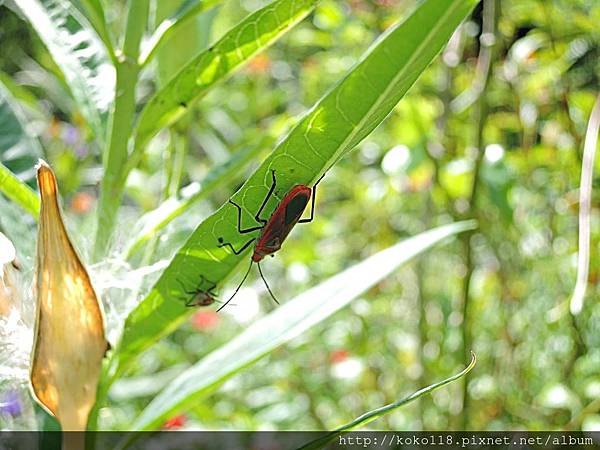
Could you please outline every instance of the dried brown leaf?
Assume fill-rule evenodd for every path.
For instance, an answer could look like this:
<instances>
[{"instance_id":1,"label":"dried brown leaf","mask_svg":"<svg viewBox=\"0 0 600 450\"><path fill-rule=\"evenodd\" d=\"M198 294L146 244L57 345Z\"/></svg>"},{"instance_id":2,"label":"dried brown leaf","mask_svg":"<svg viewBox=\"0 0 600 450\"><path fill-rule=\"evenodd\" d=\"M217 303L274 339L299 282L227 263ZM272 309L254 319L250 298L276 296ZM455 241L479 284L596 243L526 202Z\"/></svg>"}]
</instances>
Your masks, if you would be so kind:
<instances>
[{"instance_id":1,"label":"dried brown leaf","mask_svg":"<svg viewBox=\"0 0 600 450\"><path fill-rule=\"evenodd\" d=\"M31 370L31 381L34 393L40 403L56 417L64 430L85 430L89 413L96 399L96 390L101 368L102 359L107 346L101 309L88 275L69 239L60 213L56 179L50 167L45 162L40 162L37 173L38 184L41 197L41 206L38 237L37 260L37 314Z\"/></svg>"}]
</instances>

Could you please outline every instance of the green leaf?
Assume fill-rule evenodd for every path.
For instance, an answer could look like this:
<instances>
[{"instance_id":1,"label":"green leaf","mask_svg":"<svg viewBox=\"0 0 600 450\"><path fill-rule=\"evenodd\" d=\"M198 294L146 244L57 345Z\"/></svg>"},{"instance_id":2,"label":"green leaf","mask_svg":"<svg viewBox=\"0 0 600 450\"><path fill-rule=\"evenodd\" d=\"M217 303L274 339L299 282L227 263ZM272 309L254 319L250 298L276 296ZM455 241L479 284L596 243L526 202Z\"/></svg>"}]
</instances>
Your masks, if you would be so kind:
<instances>
[{"instance_id":1,"label":"green leaf","mask_svg":"<svg viewBox=\"0 0 600 450\"><path fill-rule=\"evenodd\" d=\"M26 123L18 107L16 102L2 84L0 84L0 192L20 206L37 220L40 205L38 195L12 171L18 173L22 179L32 178L35 173L33 169L36 161L41 155L41 149L37 140L29 136L24 125Z\"/></svg>"},{"instance_id":2,"label":"green leaf","mask_svg":"<svg viewBox=\"0 0 600 450\"><path fill-rule=\"evenodd\" d=\"M395 402L373 410L362 415L353 421L336 429L325 436L309 443L297 450L317 450L322 448L334 439L340 435L376 420L417 399L462 377L469 373L476 365L477 359L475 354L471 351L471 361L463 370L446 379L421 389L404 398Z\"/></svg>"},{"instance_id":3,"label":"green leaf","mask_svg":"<svg viewBox=\"0 0 600 450\"><path fill-rule=\"evenodd\" d=\"M7 167L0 163L0 191L11 200L16 203L33 216L37 221L40 206L39 199L35 192L31 188L16 177Z\"/></svg>"},{"instance_id":4,"label":"green leaf","mask_svg":"<svg viewBox=\"0 0 600 450\"><path fill-rule=\"evenodd\" d=\"M136 130L134 155L131 159L131 166L135 166L145 145L152 136L161 129L173 123L187 111L192 102L205 95L212 86L230 75L245 62L260 51L265 49L306 16L319 0L277 0L250 15L228 32L216 44L200 54L191 61L163 88L154 95L142 110Z\"/></svg>"},{"instance_id":5,"label":"green leaf","mask_svg":"<svg viewBox=\"0 0 600 450\"><path fill-rule=\"evenodd\" d=\"M213 8L224 0L186 0L177 10L175 13L161 22L143 48L139 60L139 65L143 67L152 60L156 53L168 39L192 19L198 15ZM162 8L170 6L166 3L159 3L156 8Z\"/></svg>"},{"instance_id":6,"label":"green leaf","mask_svg":"<svg viewBox=\"0 0 600 450\"><path fill-rule=\"evenodd\" d=\"M147 407L133 425L134 430L150 430L156 428L170 414L193 406L201 396L281 345L300 335L337 311L402 265L438 242L455 234L473 228L474 222L458 222L428 231L383 250L294 298L252 325L230 342L207 356L171 382Z\"/></svg>"},{"instance_id":7,"label":"green leaf","mask_svg":"<svg viewBox=\"0 0 600 450\"><path fill-rule=\"evenodd\" d=\"M249 224L267 192L271 182L271 169L277 173L277 191L280 196L298 184L310 185L382 121L441 49L476 2L461 0L426 0L404 22L393 27L367 53L361 62L307 114L234 196L236 202L242 206L244 211L243 224ZM197 286L202 278L220 284L243 260L247 261L247 252L236 256L225 248L218 248L219 237L239 248L250 237L237 232L237 213L232 205L226 204L199 225L186 243L179 251L146 298L133 310L126 320L121 342L113 363L120 366L120 370L133 358L157 340L173 331L185 318L189 311L184 305L185 294L180 283L184 282L188 287L206 288L208 284ZM276 204L271 200L264 211L265 218L274 211Z\"/></svg>"},{"instance_id":8,"label":"green leaf","mask_svg":"<svg viewBox=\"0 0 600 450\"><path fill-rule=\"evenodd\" d=\"M104 44L112 60L116 62L116 57L114 53L114 49L110 33L107 27L106 19L103 6L100 0L70 0L73 5L83 14L94 29Z\"/></svg>"},{"instance_id":9,"label":"green leaf","mask_svg":"<svg viewBox=\"0 0 600 450\"><path fill-rule=\"evenodd\" d=\"M85 19L77 9L66 0L20 0L15 3L20 12L25 16L48 50L65 77L78 107L101 144L105 138L103 115L112 103L114 91L114 68L107 59L106 50L94 32L85 26Z\"/></svg>"},{"instance_id":10,"label":"green leaf","mask_svg":"<svg viewBox=\"0 0 600 450\"><path fill-rule=\"evenodd\" d=\"M26 87L14 81L7 73L0 71L0 83L13 99L25 108L36 115L35 119L45 119L47 118L42 111L39 104L38 98L31 92L30 87Z\"/></svg>"}]
</instances>

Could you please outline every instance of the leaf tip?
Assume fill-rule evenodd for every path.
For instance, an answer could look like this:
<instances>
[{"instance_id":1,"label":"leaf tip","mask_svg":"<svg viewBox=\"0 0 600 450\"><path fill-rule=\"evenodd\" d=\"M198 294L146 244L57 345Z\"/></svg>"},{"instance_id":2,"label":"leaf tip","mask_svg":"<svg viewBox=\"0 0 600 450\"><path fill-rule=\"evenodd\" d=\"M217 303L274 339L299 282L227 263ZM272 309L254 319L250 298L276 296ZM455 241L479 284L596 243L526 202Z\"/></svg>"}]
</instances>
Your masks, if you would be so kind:
<instances>
[{"instance_id":1,"label":"leaf tip","mask_svg":"<svg viewBox=\"0 0 600 450\"><path fill-rule=\"evenodd\" d=\"M39 158L36 168L37 174L38 184L40 191L40 195L43 197L54 195L57 193L57 184L55 176L50 166L43 160Z\"/></svg>"},{"instance_id":2,"label":"leaf tip","mask_svg":"<svg viewBox=\"0 0 600 450\"><path fill-rule=\"evenodd\" d=\"M477 357L475 353L471 350L470 349L471 360L468 366L466 367L465 372L466 373L470 372L475 366L477 362Z\"/></svg>"}]
</instances>

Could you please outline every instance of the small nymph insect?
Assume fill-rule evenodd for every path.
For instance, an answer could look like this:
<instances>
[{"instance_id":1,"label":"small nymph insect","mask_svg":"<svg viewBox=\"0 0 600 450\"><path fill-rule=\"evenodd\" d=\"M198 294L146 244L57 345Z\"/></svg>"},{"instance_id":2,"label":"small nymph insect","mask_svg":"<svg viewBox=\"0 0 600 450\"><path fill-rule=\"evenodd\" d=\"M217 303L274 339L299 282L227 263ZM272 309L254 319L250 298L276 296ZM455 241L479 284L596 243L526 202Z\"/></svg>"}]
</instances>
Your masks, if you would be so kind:
<instances>
[{"instance_id":1,"label":"small nymph insect","mask_svg":"<svg viewBox=\"0 0 600 450\"><path fill-rule=\"evenodd\" d=\"M216 284L211 282L201 275L201 279L202 285L204 281L206 281L211 284L208 289L204 290L199 288L195 288L191 291L186 289L183 283L179 279L178 281L184 293L191 297L186 300L185 305L187 307L196 307L209 306L217 301L215 292Z\"/></svg>"},{"instance_id":2,"label":"small nymph insect","mask_svg":"<svg viewBox=\"0 0 600 450\"><path fill-rule=\"evenodd\" d=\"M247 278L253 263L257 263L260 275L269 293L275 302L279 303L273 294L261 271L260 262L265 256L272 255L280 249L284 241L294 226L298 223L307 223L313 221L316 195L316 188L324 175L311 188L304 185L296 185L285 195L269 218L265 219L260 217L269 200L275 191L276 185L275 171L271 169L272 177L272 184L258 211L253 218L262 225L242 229L242 207L231 200L228 201L238 209L238 233L243 234L260 231L258 235L244 244L240 249L236 250L231 243L225 243L222 237L218 238L219 247L228 247L234 254L238 255L245 251L251 244L255 243L250 265L241 282L231 297L218 310L226 306L237 293ZM310 217L304 219L300 218L312 196Z\"/></svg>"}]
</instances>

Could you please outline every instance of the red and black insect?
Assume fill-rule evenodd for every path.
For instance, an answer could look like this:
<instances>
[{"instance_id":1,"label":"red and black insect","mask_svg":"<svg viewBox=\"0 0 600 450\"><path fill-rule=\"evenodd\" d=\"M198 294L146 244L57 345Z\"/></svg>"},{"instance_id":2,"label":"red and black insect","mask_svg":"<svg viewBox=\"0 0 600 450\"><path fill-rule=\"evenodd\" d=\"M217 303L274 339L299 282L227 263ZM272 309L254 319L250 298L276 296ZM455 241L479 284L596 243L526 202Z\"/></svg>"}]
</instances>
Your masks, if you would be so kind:
<instances>
[{"instance_id":1,"label":"red and black insect","mask_svg":"<svg viewBox=\"0 0 600 450\"><path fill-rule=\"evenodd\" d=\"M185 305L187 307L198 307L209 306L217 301L215 292L216 284L211 282L201 275L202 285L205 280L210 284L209 288L205 290L199 288L195 288L191 291L187 290L182 282L178 280L179 283L182 288L183 292L191 297L186 300Z\"/></svg>"},{"instance_id":2,"label":"red and black insect","mask_svg":"<svg viewBox=\"0 0 600 450\"><path fill-rule=\"evenodd\" d=\"M269 200L275 191L276 185L275 171L271 169L272 177L272 184L257 213L253 218L262 225L242 229L242 207L231 200L228 201L238 209L238 233L245 234L261 230L259 235L246 242L240 249L236 250L231 243L225 243L220 236L219 240L219 247L228 247L234 254L238 255L245 251L251 244L255 243L250 265L241 282L233 294L217 311L226 306L237 293L247 278L253 263L257 263L260 275L269 293L275 302L279 304L272 292L261 271L260 262L265 256L272 255L280 249L284 241L294 226L298 223L307 223L313 221L316 195L316 188L324 175L311 188L304 185L296 185L285 195L269 218L265 219L260 217ZM300 218L312 196L310 217L304 219Z\"/></svg>"}]
</instances>

